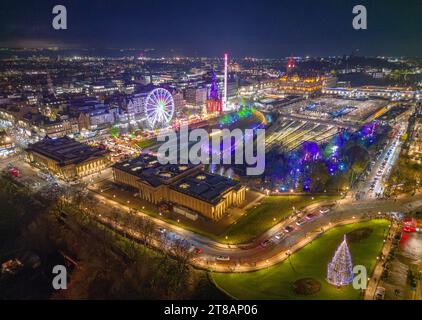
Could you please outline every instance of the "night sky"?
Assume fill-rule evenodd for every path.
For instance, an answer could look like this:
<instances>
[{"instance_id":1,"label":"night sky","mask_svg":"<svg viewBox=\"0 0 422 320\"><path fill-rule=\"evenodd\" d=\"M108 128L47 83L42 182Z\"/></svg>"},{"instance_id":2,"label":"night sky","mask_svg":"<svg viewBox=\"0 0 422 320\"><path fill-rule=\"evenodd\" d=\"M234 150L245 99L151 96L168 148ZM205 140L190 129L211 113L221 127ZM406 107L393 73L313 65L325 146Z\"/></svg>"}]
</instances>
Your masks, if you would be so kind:
<instances>
[{"instance_id":1,"label":"night sky","mask_svg":"<svg viewBox=\"0 0 422 320\"><path fill-rule=\"evenodd\" d=\"M215 56L227 51L233 56L279 57L289 55L336 55L349 54L358 48L361 55L395 55L422 56L422 0L312 0L254 0L215 0L211 1L197 0L39 0L2 0L0 4L0 46L29 47L43 47L47 46L105 48L152 48L186 55ZM352 27L352 7L358 4L364 4L368 10L368 30L355 31ZM68 30L54 30L51 25L53 17L52 9L55 4L64 4L68 11Z\"/></svg>"}]
</instances>

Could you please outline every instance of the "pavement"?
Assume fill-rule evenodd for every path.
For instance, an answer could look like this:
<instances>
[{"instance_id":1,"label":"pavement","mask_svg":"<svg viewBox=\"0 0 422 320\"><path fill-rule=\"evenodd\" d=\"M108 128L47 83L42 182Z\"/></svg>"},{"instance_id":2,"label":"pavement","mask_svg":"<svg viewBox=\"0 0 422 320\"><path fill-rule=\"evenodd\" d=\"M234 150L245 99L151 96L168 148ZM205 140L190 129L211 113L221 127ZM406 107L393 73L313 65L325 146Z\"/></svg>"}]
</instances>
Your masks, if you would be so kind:
<instances>
[{"instance_id":1,"label":"pavement","mask_svg":"<svg viewBox=\"0 0 422 320\"><path fill-rule=\"evenodd\" d=\"M383 247L379 256L377 257L378 261L375 267L371 277L367 284L367 289L365 290L364 297L365 300L371 300L375 299L375 294L377 289L384 269L385 257L387 257L390 251L393 244L394 235L401 229L400 225L395 222L391 228L390 228L388 236L386 238L385 243Z\"/></svg>"},{"instance_id":2,"label":"pavement","mask_svg":"<svg viewBox=\"0 0 422 320\"><path fill-rule=\"evenodd\" d=\"M395 252L394 258L388 262L388 277L380 281L377 285L385 289L385 300L422 300L422 234L416 232L408 233L403 231L402 237ZM409 284L408 277L408 272L411 270L416 275L417 281L416 290L412 290ZM372 299L373 295L367 298Z\"/></svg>"}]
</instances>

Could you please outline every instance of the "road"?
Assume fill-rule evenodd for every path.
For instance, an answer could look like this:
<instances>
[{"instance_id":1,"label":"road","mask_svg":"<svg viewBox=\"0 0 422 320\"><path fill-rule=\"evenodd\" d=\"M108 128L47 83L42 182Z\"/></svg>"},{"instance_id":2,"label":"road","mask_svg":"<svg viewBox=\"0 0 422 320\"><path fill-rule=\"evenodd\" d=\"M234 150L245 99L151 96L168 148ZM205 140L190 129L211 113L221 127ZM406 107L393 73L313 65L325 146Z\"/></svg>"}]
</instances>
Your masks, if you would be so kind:
<instances>
[{"instance_id":1,"label":"road","mask_svg":"<svg viewBox=\"0 0 422 320\"><path fill-rule=\"evenodd\" d=\"M266 246L256 242L242 245L229 245L220 243L198 234L180 227L149 216L141 210L136 212L136 215L143 216L150 219L155 223L157 228L164 228L168 234L175 234L179 237L185 239L195 246L200 248L204 251L194 262L197 266L224 272L258 270L280 262L288 256L287 254L299 249L328 229L338 224L349 223L368 218L368 212L374 217L380 216L384 213L395 211L405 212L415 208L414 203L418 207L422 206L421 202L422 194L414 197L397 200L371 200L355 202L345 200L340 202L327 213L318 215L313 219L299 226L292 220L285 221L272 228L266 235L271 242ZM123 210L130 213L130 208L110 199L106 198L99 194L94 195L99 200L98 209L102 217L106 217L111 209ZM288 223L295 229L287 234L283 229ZM284 239L278 240L274 236L281 232L285 234ZM231 258L227 261L222 261L215 258L221 256Z\"/></svg>"},{"instance_id":2,"label":"road","mask_svg":"<svg viewBox=\"0 0 422 320\"><path fill-rule=\"evenodd\" d=\"M374 199L382 197L385 189L385 185L388 180L395 163L400 155L401 150L403 142L401 140L402 135L406 132L407 128L407 122L402 122L398 133L386 146L383 152L376 162L372 167L371 171L368 177L364 182L362 188L359 189L361 195L360 199Z\"/></svg>"}]
</instances>

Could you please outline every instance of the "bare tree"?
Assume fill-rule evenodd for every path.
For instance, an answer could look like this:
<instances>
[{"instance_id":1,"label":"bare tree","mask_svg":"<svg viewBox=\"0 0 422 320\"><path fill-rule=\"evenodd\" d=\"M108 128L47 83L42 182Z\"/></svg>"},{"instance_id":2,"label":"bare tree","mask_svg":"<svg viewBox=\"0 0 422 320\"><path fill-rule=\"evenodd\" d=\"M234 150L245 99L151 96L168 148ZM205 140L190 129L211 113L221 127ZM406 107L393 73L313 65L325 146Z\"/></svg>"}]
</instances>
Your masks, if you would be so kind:
<instances>
[{"instance_id":1,"label":"bare tree","mask_svg":"<svg viewBox=\"0 0 422 320\"><path fill-rule=\"evenodd\" d=\"M144 244L146 247L150 246L154 235L155 235L155 226L151 219L150 219L143 216L139 217L136 217L135 222L135 226L137 231L139 232L141 240Z\"/></svg>"},{"instance_id":2,"label":"bare tree","mask_svg":"<svg viewBox=\"0 0 422 320\"><path fill-rule=\"evenodd\" d=\"M194 250L192 250L192 246L187 240L183 239L178 239L172 242L171 251L174 256L178 262L180 272L187 268L190 262L194 256Z\"/></svg>"},{"instance_id":3,"label":"bare tree","mask_svg":"<svg viewBox=\"0 0 422 320\"><path fill-rule=\"evenodd\" d=\"M114 207L110 213L110 219L111 219L113 223L118 223L119 221L120 216L121 216L119 211L116 209Z\"/></svg>"}]
</instances>

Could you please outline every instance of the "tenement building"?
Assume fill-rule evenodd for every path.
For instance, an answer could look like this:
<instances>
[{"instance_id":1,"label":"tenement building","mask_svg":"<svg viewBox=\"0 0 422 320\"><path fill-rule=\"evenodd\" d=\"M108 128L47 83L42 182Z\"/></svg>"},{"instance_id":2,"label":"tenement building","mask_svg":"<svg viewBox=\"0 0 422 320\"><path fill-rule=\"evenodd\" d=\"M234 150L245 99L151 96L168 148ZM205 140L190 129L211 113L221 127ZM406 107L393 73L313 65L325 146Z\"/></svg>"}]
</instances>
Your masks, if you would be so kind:
<instances>
[{"instance_id":1,"label":"tenement building","mask_svg":"<svg viewBox=\"0 0 422 320\"><path fill-rule=\"evenodd\" d=\"M182 164L168 164L164 165L160 164L154 155L145 154L138 157L121 162L113 165L114 182L132 187L139 191L139 196L143 199L156 204L163 202L169 202L181 212L184 208L186 212L195 212L213 220L219 220L229 207L240 205L245 199L246 188L236 181L225 177L213 174L205 173L202 165Z\"/></svg>"},{"instance_id":2,"label":"tenement building","mask_svg":"<svg viewBox=\"0 0 422 320\"><path fill-rule=\"evenodd\" d=\"M414 125L410 138L410 141L408 154L411 160L420 163L422 163L422 118L417 118Z\"/></svg>"},{"instance_id":3,"label":"tenement building","mask_svg":"<svg viewBox=\"0 0 422 320\"><path fill-rule=\"evenodd\" d=\"M29 146L26 151L29 161L46 168L51 172L60 176L66 179L70 179L79 178L90 174L97 173L106 168L109 164L109 151L100 148L92 147L74 140L66 136L61 138L54 139L47 137L40 141Z\"/></svg>"}]
</instances>

